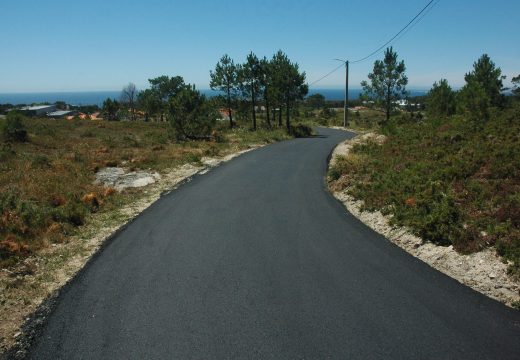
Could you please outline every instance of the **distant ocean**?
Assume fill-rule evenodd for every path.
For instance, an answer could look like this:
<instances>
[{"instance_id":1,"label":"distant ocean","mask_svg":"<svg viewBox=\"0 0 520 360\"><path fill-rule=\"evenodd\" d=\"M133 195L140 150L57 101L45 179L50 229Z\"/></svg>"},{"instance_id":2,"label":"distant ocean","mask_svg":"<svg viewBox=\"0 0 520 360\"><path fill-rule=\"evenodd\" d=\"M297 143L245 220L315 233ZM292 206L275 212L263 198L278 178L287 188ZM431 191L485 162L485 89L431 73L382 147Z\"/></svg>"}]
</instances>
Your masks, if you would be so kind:
<instances>
[{"instance_id":1,"label":"distant ocean","mask_svg":"<svg viewBox=\"0 0 520 360\"><path fill-rule=\"evenodd\" d=\"M89 92L52 92L30 93L0 93L0 104L11 104L16 105L21 104L46 103L54 103L57 101L63 101L68 104L73 105L97 105L101 106L104 100L108 98L119 99L122 91L91 91ZM343 100L344 96L344 90L335 88L323 89L309 89L309 95L320 93L328 100ZM362 89L349 89L349 99L358 99ZM416 96L425 95L428 90L411 90L409 95ZM201 92L209 97L217 95L218 92L208 89L202 89Z\"/></svg>"}]
</instances>

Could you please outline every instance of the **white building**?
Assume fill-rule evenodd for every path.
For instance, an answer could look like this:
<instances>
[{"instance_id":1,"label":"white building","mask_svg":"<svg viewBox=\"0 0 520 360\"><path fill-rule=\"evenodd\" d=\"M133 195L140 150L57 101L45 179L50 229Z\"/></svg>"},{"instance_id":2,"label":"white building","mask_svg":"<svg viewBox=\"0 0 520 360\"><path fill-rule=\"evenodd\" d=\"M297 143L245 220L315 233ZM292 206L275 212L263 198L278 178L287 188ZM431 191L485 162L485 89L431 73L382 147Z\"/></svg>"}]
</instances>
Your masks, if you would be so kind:
<instances>
[{"instance_id":1,"label":"white building","mask_svg":"<svg viewBox=\"0 0 520 360\"><path fill-rule=\"evenodd\" d=\"M20 109L22 111L26 112L30 115L34 115L38 116L47 114L56 110L56 106L54 105L40 105L36 106L27 106Z\"/></svg>"}]
</instances>

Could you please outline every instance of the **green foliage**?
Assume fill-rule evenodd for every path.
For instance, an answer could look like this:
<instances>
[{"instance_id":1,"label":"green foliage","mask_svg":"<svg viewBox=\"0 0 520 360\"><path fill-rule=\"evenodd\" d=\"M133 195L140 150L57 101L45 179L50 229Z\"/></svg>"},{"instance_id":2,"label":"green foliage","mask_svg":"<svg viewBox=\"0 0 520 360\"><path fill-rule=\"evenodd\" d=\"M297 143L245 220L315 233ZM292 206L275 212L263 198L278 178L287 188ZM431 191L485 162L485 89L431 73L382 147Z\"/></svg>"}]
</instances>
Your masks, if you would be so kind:
<instances>
[{"instance_id":1,"label":"green foliage","mask_svg":"<svg viewBox=\"0 0 520 360\"><path fill-rule=\"evenodd\" d=\"M501 69L495 66L487 54L483 54L473 65L473 70L465 75L466 84L459 93L457 100L459 113L467 113L473 122L478 123L489 120L491 107L499 107L504 105L504 97L501 93L503 88L502 81L505 77L501 75Z\"/></svg>"},{"instance_id":2,"label":"green foliage","mask_svg":"<svg viewBox=\"0 0 520 360\"><path fill-rule=\"evenodd\" d=\"M477 86L477 84L488 100L491 106L500 106L503 104L504 98L501 92L503 88L502 80L506 77L501 75L501 69L497 67L487 54L483 54L473 65L473 70L465 75L465 80L468 86Z\"/></svg>"},{"instance_id":3,"label":"green foliage","mask_svg":"<svg viewBox=\"0 0 520 360\"><path fill-rule=\"evenodd\" d=\"M232 104L238 95L239 85L238 75L240 70L240 66L235 65L233 60L226 53L215 66L215 71L210 71L210 88L214 90L220 90L225 93L226 103L229 113L230 127L233 127L232 110Z\"/></svg>"},{"instance_id":4,"label":"green foliage","mask_svg":"<svg viewBox=\"0 0 520 360\"><path fill-rule=\"evenodd\" d=\"M269 60L265 57L259 59L252 51L247 57L245 63L236 65L228 55L224 55L217 64L214 71L210 72L211 80L210 85L212 89L220 90L225 93L226 105L230 114L230 126L233 126L232 117L234 112L239 120L252 119L252 129L257 131L257 106L265 106L265 122L267 127L271 129L273 120L271 110L277 107L278 125L282 127L282 108L285 108L287 130L290 131L290 116L294 111L297 101L302 100L308 91L308 87L305 83L305 73L299 71L299 65L291 62L285 53L279 51ZM232 113L232 105L236 106Z\"/></svg>"},{"instance_id":5,"label":"green foliage","mask_svg":"<svg viewBox=\"0 0 520 360\"><path fill-rule=\"evenodd\" d=\"M403 61L397 62L398 55L394 52L392 47L388 47L385 52L384 59L375 61L372 74L371 72L368 76L370 83L363 81L361 83L366 96L383 104L386 111L386 121L389 121L391 110L393 106L393 101L400 99L407 93L405 87L409 81L405 74L406 67Z\"/></svg>"},{"instance_id":6,"label":"green foliage","mask_svg":"<svg viewBox=\"0 0 520 360\"><path fill-rule=\"evenodd\" d=\"M103 115L105 119L111 121L118 120L117 115L120 108L120 106L118 102L109 98L107 98L103 103L102 109Z\"/></svg>"},{"instance_id":7,"label":"green foliage","mask_svg":"<svg viewBox=\"0 0 520 360\"><path fill-rule=\"evenodd\" d=\"M245 63L240 67L240 71L238 77L240 83L240 87L243 97L251 99L252 122L253 130L256 130L256 111L255 109L258 98L260 94L260 83L259 78L261 73L260 64L258 57L252 52L247 56Z\"/></svg>"},{"instance_id":8,"label":"green foliage","mask_svg":"<svg viewBox=\"0 0 520 360\"><path fill-rule=\"evenodd\" d=\"M32 166L36 168L50 168L52 165L50 160L47 156L42 154L37 154L32 161Z\"/></svg>"},{"instance_id":9,"label":"green foliage","mask_svg":"<svg viewBox=\"0 0 520 360\"><path fill-rule=\"evenodd\" d=\"M162 103L160 98L157 93L151 89L147 89L140 92L137 99L139 106L145 113L145 121L149 121L150 117L153 117L161 111L162 107Z\"/></svg>"},{"instance_id":10,"label":"green foliage","mask_svg":"<svg viewBox=\"0 0 520 360\"><path fill-rule=\"evenodd\" d=\"M297 138L308 137L314 134L312 127L309 126L304 124L296 124L291 126L290 134Z\"/></svg>"},{"instance_id":11,"label":"green foliage","mask_svg":"<svg viewBox=\"0 0 520 360\"><path fill-rule=\"evenodd\" d=\"M429 92L427 98L427 112L430 117L443 117L452 115L455 113L456 107L455 93L453 92L446 79L441 79L439 83L435 82L432 88Z\"/></svg>"},{"instance_id":12,"label":"green foliage","mask_svg":"<svg viewBox=\"0 0 520 360\"><path fill-rule=\"evenodd\" d=\"M316 109L320 109L324 107L325 105L325 97L321 94L320 93L316 93L307 97L305 101L311 108Z\"/></svg>"},{"instance_id":13,"label":"green foliage","mask_svg":"<svg viewBox=\"0 0 520 360\"><path fill-rule=\"evenodd\" d=\"M512 81L513 86L512 90L512 94L518 97L520 97L520 75L517 76L512 78L511 83Z\"/></svg>"},{"instance_id":14,"label":"green foliage","mask_svg":"<svg viewBox=\"0 0 520 360\"><path fill-rule=\"evenodd\" d=\"M290 132L290 114L295 102L304 98L308 92L308 86L305 82L306 76L305 72L300 72L298 64L290 61L286 54L279 50L273 57L271 61L274 75L273 76L274 87L277 89L276 93L278 94L280 105L284 104L286 112L286 126L288 131Z\"/></svg>"},{"instance_id":15,"label":"green foliage","mask_svg":"<svg viewBox=\"0 0 520 360\"><path fill-rule=\"evenodd\" d=\"M466 84L460 91L457 98L458 108L459 106L459 112L467 114L475 123L487 121L490 115L490 111L491 101L484 88L479 82L473 80Z\"/></svg>"},{"instance_id":16,"label":"green foliage","mask_svg":"<svg viewBox=\"0 0 520 360\"><path fill-rule=\"evenodd\" d=\"M179 92L178 94L170 99L169 108L170 123L178 140L184 140L188 139L192 140L197 139L209 138L216 121L217 115L214 109L211 108L206 100L205 96L200 94L194 87L187 87Z\"/></svg>"},{"instance_id":17,"label":"green foliage","mask_svg":"<svg viewBox=\"0 0 520 360\"><path fill-rule=\"evenodd\" d=\"M26 142L28 139L28 134L23 122L25 118L24 116L16 112L10 112L7 116L7 118L2 130L3 135L5 142Z\"/></svg>"},{"instance_id":18,"label":"green foliage","mask_svg":"<svg viewBox=\"0 0 520 360\"><path fill-rule=\"evenodd\" d=\"M366 208L370 210L379 209L391 215L394 223L408 227L425 240L444 245L452 244L457 250L465 253L477 251L489 245L496 245L497 252L513 263L510 270L520 276L520 148L520 108L517 106L500 112L491 112L489 121L476 128L472 119L456 115L449 118L430 118L426 121L417 122L393 121L387 139L382 145L372 142L354 147L347 158L339 161L329 172L329 179L340 188L349 187L352 196L364 200Z\"/></svg>"},{"instance_id":19,"label":"green foliage","mask_svg":"<svg viewBox=\"0 0 520 360\"><path fill-rule=\"evenodd\" d=\"M157 94L160 99L163 103L167 103L170 99L174 97L180 92L188 86L185 83L183 77L179 76L170 77L165 75L154 78L148 80L151 86L151 90Z\"/></svg>"},{"instance_id":20,"label":"green foliage","mask_svg":"<svg viewBox=\"0 0 520 360\"><path fill-rule=\"evenodd\" d=\"M150 79L149 78L150 88L143 96L143 109L148 116L154 116L159 115L161 121L163 121L165 115L168 111L170 100L174 98L179 93L184 89L188 87L181 76L176 76L170 77L165 75L154 78Z\"/></svg>"}]
</instances>

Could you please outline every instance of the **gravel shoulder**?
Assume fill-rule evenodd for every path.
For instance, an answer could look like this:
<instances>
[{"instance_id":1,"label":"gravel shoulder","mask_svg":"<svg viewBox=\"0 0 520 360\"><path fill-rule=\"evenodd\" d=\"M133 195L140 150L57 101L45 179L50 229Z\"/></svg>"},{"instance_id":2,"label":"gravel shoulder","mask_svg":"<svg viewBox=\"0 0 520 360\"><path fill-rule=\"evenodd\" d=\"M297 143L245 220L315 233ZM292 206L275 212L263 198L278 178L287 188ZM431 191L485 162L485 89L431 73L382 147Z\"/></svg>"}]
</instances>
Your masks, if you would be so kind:
<instances>
[{"instance_id":1,"label":"gravel shoulder","mask_svg":"<svg viewBox=\"0 0 520 360\"><path fill-rule=\"evenodd\" d=\"M520 283L508 275L507 270L508 264L497 255L494 248L489 248L477 253L466 255L459 254L451 246L445 247L426 242L413 234L407 229L390 225L390 217L383 215L380 211L372 212L362 211L363 201L353 198L349 193L349 188L338 191L330 189L334 196L343 203L347 210L365 224L391 241L409 253L436 269L479 292L503 303L509 306L520 301ZM329 167L333 164L339 156L347 156L350 150L355 144L366 142L369 138L378 142L384 141L384 136L371 133L367 133L341 143L333 151Z\"/></svg>"},{"instance_id":2,"label":"gravel shoulder","mask_svg":"<svg viewBox=\"0 0 520 360\"><path fill-rule=\"evenodd\" d=\"M17 348L22 355L26 343L52 308L52 303L59 293L61 288L71 280L99 250L107 240L111 238L142 212L149 207L163 195L175 189L196 175L205 174L213 168L242 154L258 148L264 145L251 145L248 149L231 153L222 157L203 157L199 163L190 163L161 173L127 172L121 168L108 168L101 171L97 181L103 182L103 173L106 177L106 185L114 186L119 192L129 187L135 194L135 200L118 209L92 215L87 224L81 227L77 234L64 243L54 244L42 254L30 256L14 268L0 270L0 359L5 351L9 358L16 355Z\"/></svg>"}]
</instances>

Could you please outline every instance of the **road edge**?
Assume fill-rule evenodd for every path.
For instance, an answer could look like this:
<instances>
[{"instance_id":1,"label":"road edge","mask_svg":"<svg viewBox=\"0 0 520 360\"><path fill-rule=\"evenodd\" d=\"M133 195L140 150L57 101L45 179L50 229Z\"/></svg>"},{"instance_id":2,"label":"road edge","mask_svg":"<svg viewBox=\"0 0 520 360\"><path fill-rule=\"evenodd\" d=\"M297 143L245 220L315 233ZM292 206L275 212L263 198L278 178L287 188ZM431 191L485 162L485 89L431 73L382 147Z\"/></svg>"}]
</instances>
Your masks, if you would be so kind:
<instances>
[{"instance_id":1,"label":"road edge","mask_svg":"<svg viewBox=\"0 0 520 360\"><path fill-rule=\"evenodd\" d=\"M55 309L61 295L67 292L82 275L95 261L110 244L141 215L158 203L163 198L198 177L203 176L209 173L213 170L244 154L266 146L266 144L256 144L245 150L236 151L221 158L211 159L215 162L208 162L197 168L195 172L184 177L180 180L170 185L168 189L159 192L159 196L149 203L141 210L120 224L118 224L116 229L107 236L102 239L100 243L76 272L69 277L64 284L50 292L48 296L44 298L34 311L29 314L19 329L19 333L14 344L0 353L0 360L17 359L22 359L26 358L35 340L44 328L46 321Z\"/></svg>"},{"instance_id":2,"label":"road edge","mask_svg":"<svg viewBox=\"0 0 520 360\"><path fill-rule=\"evenodd\" d=\"M474 254L464 255L457 253L452 246L446 247L436 245L425 241L413 234L408 229L389 225L390 217L382 214L378 211L374 212L362 211L363 201L354 199L348 192L348 188L338 191L331 189L329 181L326 186L333 197L340 202L349 213L371 229L380 234L386 239L411 255L438 271L484 295L513 309L518 309L511 304L520 302L520 284L512 279L507 273L507 264L503 263L491 247ZM338 143L327 159L327 169L330 169L336 156L346 156L350 150L354 141L361 141L364 136L372 137L371 132L362 135L358 134L353 138ZM456 258L458 265L472 269L483 263L493 268L493 273L487 274L486 281L482 281L482 277L478 278L467 272L463 275L460 269L456 269L447 262Z\"/></svg>"}]
</instances>

